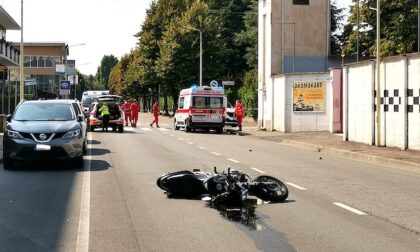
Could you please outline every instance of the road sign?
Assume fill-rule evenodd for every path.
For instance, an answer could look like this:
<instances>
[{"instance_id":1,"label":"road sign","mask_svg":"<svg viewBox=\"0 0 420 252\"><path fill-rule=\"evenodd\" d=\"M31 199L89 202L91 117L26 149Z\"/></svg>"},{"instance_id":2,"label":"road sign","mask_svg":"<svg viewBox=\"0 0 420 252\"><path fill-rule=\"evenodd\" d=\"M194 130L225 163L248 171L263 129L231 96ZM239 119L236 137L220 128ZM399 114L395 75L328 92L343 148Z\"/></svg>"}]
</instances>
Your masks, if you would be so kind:
<instances>
[{"instance_id":1,"label":"road sign","mask_svg":"<svg viewBox=\"0 0 420 252\"><path fill-rule=\"evenodd\" d=\"M66 80L61 80L60 83L60 95L70 95L70 90L71 84L70 86L70 81Z\"/></svg>"},{"instance_id":2,"label":"road sign","mask_svg":"<svg viewBox=\"0 0 420 252\"><path fill-rule=\"evenodd\" d=\"M233 86L235 84L234 81L222 81L222 84L225 86Z\"/></svg>"},{"instance_id":3,"label":"road sign","mask_svg":"<svg viewBox=\"0 0 420 252\"><path fill-rule=\"evenodd\" d=\"M212 80L210 83L210 86L213 87L218 87L218 82L216 80Z\"/></svg>"}]
</instances>

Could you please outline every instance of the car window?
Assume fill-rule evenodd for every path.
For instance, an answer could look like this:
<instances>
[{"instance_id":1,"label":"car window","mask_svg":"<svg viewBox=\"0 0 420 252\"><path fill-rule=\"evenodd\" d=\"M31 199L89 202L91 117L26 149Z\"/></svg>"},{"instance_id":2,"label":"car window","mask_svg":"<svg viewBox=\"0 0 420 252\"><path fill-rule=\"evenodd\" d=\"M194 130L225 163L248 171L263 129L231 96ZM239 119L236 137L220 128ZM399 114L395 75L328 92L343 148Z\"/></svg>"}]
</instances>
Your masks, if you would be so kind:
<instances>
[{"instance_id":1,"label":"car window","mask_svg":"<svg viewBox=\"0 0 420 252\"><path fill-rule=\"evenodd\" d=\"M72 103L73 108L77 116L78 115L82 115L82 113L80 109L80 106L76 103Z\"/></svg>"},{"instance_id":2,"label":"car window","mask_svg":"<svg viewBox=\"0 0 420 252\"><path fill-rule=\"evenodd\" d=\"M23 121L65 121L74 120L74 116L71 109L70 104L64 104L42 103L24 103L19 106L16 111L13 117L14 120Z\"/></svg>"},{"instance_id":3,"label":"car window","mask_svg":"<svg viewBox=\"0 0 420 252\"><path fill-rule=\"evenodd\" d=\"M84 98L83 98L82 102L83 106L87 107L91 105L94 100L94 99L90 97L86 97Z\"/></svg>"}]
</instances>

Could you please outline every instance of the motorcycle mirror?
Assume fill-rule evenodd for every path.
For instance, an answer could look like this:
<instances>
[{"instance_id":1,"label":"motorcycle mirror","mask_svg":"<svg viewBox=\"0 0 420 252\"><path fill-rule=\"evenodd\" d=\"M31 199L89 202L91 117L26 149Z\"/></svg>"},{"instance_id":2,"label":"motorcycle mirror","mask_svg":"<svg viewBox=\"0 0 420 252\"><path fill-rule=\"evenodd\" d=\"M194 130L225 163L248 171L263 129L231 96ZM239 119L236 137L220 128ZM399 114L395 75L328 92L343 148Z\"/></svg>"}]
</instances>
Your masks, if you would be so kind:
<instances>
[{"instance_id":1,"label":"motorcycle mirror","mask_svg":"<svg viewBox=\"0 0 420 252\"><path fill-rule=\"evenodd\" d=\"M230 169L231 169L229 165L228 170L228 174L230 174Z\"/></svg>"},{"instance_id":2,"label":"motorcycle mirror","mask_svg":"<svg viewBox=\"0 0 420 252\"><path fill-rule=\"evenodd\" d=\"M214 166L214 173L217 174L218 174L216 166Z\"/></svg>"}]
</instances>

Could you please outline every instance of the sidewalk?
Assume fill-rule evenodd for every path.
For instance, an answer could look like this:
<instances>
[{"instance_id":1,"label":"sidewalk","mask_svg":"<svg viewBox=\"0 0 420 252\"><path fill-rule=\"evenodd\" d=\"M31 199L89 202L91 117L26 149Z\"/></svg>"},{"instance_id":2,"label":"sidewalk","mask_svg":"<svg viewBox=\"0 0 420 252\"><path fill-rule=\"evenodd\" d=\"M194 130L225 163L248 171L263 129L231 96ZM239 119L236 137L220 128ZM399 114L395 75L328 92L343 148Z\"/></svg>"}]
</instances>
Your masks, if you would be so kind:
<instances>
[{"instance_id":1,"label":"sidewalk","mask_svg":"<svg viewBox=\"0 0 420 252\"><path fill-rule=\"evenodd\" d=\"M249 119L244 122L243 127L242 136L257 138L263 140L276 142L280 144L296 148L299 148L311 151L324 153L344 158L372 163L386 166L406 169L420 171L420 151L408 150L401 150L397 148L389 147L378 147L360 143L350 142L344 142L342 134L333 134L329 132L301 132L285 133L274 131L267 131L258 129L257 124ZM160 120L167 125L172 125L173 119L168 117L160 116ZM148 117L142 113L143 118Z\"/></svg>"},{"instance_id":2,"label":"sidewalk","mask_svg":"<svg viewBox=\"0 0 420 252\"><path fill-rule=\"evenodd\" d=\"M400 150L399 148L387 147L378 147L360 143L343 141L343 137L342 134L333 134L329 132L302 132L284 133L275 131L271 132L258 129L257 125L248 121L245 125L243 133L248 136L264 140L277 142L281 144L297 148L305 149L311 151L325 153L349 159L363 161L386 166L420 171L420 151L410 150Z\"/></svg>"}]
</instances>

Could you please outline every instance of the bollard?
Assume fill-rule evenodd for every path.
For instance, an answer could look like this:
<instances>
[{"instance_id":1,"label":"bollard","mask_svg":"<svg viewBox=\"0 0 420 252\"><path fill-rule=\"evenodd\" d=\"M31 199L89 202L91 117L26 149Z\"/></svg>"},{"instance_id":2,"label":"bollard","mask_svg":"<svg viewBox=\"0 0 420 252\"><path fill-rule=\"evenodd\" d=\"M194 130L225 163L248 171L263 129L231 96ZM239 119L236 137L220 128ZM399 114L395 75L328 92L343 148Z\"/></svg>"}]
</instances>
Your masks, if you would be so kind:
<instances>
[{"instance_id":1,"label":"bollard","mask_svg":"<svg viewBox=\"0 0 420 252\"><path fill-rule=\"evenodd\" d=\"M0 133L4 133L6 128L7 121L6 120L7 115L3 114L0 114Z\"/></svg>"}]
</instances>

